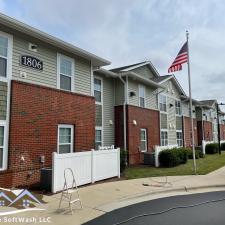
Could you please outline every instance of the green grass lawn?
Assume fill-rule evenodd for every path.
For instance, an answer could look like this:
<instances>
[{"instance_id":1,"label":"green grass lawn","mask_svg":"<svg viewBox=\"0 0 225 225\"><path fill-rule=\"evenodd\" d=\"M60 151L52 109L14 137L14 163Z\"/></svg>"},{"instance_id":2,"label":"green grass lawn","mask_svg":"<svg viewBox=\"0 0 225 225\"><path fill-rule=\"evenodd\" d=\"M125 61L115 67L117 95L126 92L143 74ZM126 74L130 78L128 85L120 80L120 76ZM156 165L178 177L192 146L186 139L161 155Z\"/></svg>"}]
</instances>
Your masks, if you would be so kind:
<instances>
[{"instance_id":1,"label":"green grass lawn","mask_svg":"<svg viewBox=\"0 0 225 225\"><path fill-rule=\"evenodd\" d=\"M149 177L164 176L173 176L186 175L190 175L194 174L193 169L193 160L189 159L187 163L171 168L158 168L146 166L128 167L124 172L124 174L125 178L130 179ZM196 160L197 168L197 174L202 175L209 173L221 167L225 166L225 152L222 152L222 154L206 155L205 158Z\"/></svg>"}]
</instances>

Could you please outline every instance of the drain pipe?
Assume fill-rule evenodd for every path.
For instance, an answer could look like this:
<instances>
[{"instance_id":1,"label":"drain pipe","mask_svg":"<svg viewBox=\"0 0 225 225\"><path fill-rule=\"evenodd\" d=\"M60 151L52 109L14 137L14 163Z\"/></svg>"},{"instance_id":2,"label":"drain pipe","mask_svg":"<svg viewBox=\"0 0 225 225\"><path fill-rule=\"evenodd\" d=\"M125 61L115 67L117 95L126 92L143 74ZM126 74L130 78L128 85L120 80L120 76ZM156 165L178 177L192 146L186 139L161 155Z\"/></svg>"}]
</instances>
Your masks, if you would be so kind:
<instances>
[{"instance_id":1,"label":"drain pipe","mask_svg":"<svg viewBox=\"0 0 225 225\"><path fill-rule=\"evenodd\" d=\"M127 152L128 154L127 147L127 134L126 119L126 112L127 96L127 92L126 83L122 78L121 74L120 73L119 78L123 84L124 86L124 95L123 110L123 116L124 132L123 130L124 134L124 150L126 154L125 160L125 164L127 167L128 161L128 156Z\"/></svg>"}]
</instances>

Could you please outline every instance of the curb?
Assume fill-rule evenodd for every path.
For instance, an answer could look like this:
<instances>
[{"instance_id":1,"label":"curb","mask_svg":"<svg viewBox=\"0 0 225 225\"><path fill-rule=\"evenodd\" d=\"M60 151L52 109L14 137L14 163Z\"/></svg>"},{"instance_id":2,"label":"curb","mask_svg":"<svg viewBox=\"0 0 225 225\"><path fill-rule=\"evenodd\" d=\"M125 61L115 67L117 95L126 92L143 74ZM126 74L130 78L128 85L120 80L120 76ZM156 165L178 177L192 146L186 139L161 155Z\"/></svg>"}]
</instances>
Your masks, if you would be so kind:
<instances>
[{"instance_id":1,"label":"curb","mask_svg":"<svg viewBox=\"0 0 225 225\"><path fill-rule=\"evenodd\" d=\"M146 192L143 194L138 194L131 196L123 197L111 203L102 205L95 208L95 209L100 210L106 213L111 211L131 205L136 204L143 201L149 201L157 198L154 198L155 195L155 197L159 194L163 194L164 193L166 194L178 192L184 193L183 192L187 193L192 190L196 190L198 189L202 190L206 189L223 188L225 189L225 184L217 184L215 185L202 185L193 187L186 187L186 186L174 188L164 188L163 190L151 191ZM148 199L141 199L146 197L149 196L153 197L153 198L146 200ZM170 195L166 196L163 196L166 197L170 197ZM164 198L161 195L160 198ZM188 194L193 194L191 193L190 193Z\"/></svg>"}]
</instances>

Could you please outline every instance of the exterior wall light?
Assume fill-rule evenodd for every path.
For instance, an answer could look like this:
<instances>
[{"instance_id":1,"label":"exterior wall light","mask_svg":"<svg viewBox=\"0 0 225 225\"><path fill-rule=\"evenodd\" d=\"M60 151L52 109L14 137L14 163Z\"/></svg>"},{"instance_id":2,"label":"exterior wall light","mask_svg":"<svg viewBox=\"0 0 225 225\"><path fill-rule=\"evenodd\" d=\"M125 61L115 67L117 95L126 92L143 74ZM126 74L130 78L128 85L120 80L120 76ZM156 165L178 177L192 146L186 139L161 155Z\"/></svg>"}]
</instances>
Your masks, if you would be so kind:
<instances>
[{"instance_id":1,"label":"exterior wall light","mask_svg":"<svg viewBox=\"0 0 225 225\"><path fill-rule=\"evenodd\" d=\"M136 127L137 123L136 120L133 120L133 125L135 125Z\"/></svg>"}]
</instances>

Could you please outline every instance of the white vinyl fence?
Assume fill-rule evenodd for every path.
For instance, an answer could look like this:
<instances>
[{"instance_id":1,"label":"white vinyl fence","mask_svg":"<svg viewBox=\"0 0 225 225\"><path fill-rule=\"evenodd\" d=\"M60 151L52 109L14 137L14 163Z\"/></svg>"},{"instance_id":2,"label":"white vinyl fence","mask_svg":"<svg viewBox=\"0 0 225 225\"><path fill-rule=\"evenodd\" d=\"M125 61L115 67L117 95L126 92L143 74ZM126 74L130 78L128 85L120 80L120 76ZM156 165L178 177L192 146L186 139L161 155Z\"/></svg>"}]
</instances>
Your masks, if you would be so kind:
<instances>
[{"instance_id":1,"label":"white vinyl fence","mask_svg":"<svg viewBox=\"0 0 225 225\"><path fill-rule=\"evenodd\" d=\"M120 177L120 150L118 147L117 149L107 150L100 150L96 151L94 150L84 152L80 152L63 154L59 154L55 152L53 153L52 184L52 192L55 193L63 189L64 181L64 171L66 168L70 168L73 170L77 184L78 186L90 183L94 183L96 181L102 180L113 177Z\"/></svg>"},{"instance_id":2,"label":"white vinyl fence","mask_svg":"<svg viewBox=\"0 0 225 225\"><path fill-rule=\"evenodd\" d=\"M213 143L217 143L219 142L209 141L202 140L202 151L204 155L206 154L205 151L206 145L209 144ZM225 141L225 140L221 140L220 143L224 143Z\"/></svg>"},{"instance_id":3,"label":"white vinyl fence","mask_svg":"<svg viewBox=\"0 0 225 225\"><path fill-rule=\"evenodd\" d=\"M177 145L170 145L166 146L155 146L155 166L158 167L160 166L159 161L159 153L164 150L169 149L176 148L179 146Z\"/></svg>"}]
</instances>

